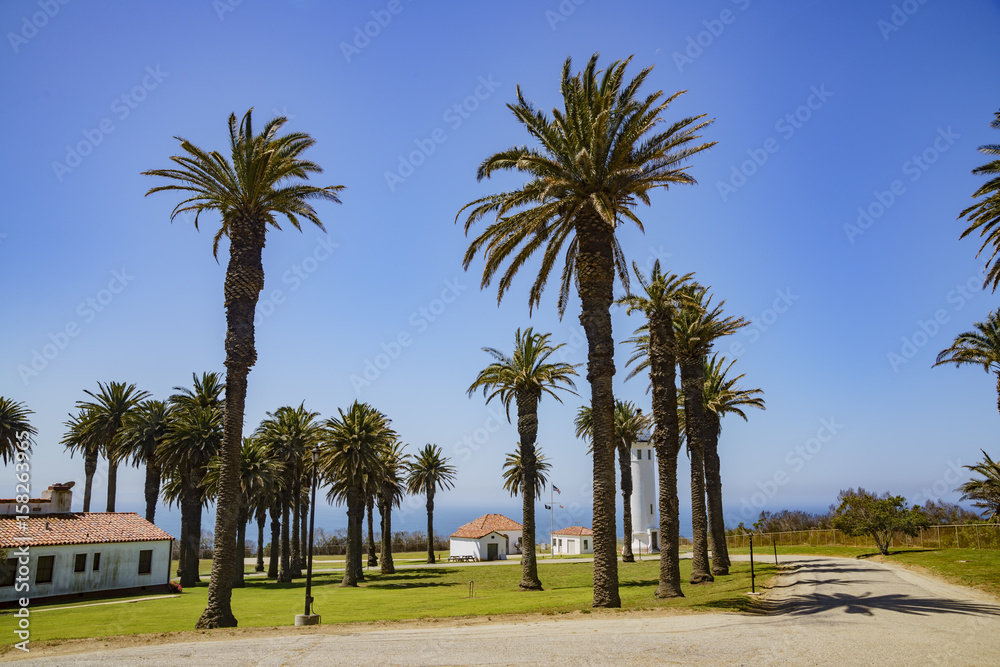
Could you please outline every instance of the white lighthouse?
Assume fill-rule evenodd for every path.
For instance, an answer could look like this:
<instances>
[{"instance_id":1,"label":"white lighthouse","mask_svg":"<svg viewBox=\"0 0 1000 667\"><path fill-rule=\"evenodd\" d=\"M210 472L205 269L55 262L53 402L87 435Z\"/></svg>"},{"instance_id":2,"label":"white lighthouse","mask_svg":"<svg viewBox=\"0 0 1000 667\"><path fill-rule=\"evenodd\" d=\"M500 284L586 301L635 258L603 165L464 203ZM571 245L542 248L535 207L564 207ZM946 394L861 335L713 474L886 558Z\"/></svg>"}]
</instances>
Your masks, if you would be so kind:
<instances>
[{"instance_id":1,"label":"white lighthouse","mask_svg":"<svg viewBox=\"0 0 1000 667\"><path fill-rule=\"evenodd\" d=\"M659 541L658 537L659 523L657 509L656 456L649 432L644 432L632 446L631 466L633 489L630 500L632 524L632 549L635 554L654 553L659 552Z\"/></svg>"}]
</instances>

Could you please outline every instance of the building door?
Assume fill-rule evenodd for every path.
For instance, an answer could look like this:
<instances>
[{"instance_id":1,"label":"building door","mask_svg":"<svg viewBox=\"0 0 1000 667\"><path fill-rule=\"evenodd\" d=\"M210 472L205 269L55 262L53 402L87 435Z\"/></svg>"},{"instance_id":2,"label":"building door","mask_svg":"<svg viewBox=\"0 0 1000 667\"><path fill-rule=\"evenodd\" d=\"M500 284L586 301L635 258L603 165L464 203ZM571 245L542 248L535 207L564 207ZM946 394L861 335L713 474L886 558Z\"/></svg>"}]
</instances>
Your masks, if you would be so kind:
<instances>
[{"instance_id":1,"label":"building door","mask_svg":"<svg viewBox=\"0 0 1000 667\"><path fill-rule=\"evenodd\" d=\"M487 560L489 561L498 560L498 543L492 542L487 544Z\"/></svg>"},{"instance_id":2,"label":"building door","mask_svg":"<svg viewBox=\"0 0 1000 667\"><path fill-rule=\"evenodd\" d=\"M657 538L657 531L651 531L651 551L657 551L659 550Z\"/></svg>"}]
</instances>

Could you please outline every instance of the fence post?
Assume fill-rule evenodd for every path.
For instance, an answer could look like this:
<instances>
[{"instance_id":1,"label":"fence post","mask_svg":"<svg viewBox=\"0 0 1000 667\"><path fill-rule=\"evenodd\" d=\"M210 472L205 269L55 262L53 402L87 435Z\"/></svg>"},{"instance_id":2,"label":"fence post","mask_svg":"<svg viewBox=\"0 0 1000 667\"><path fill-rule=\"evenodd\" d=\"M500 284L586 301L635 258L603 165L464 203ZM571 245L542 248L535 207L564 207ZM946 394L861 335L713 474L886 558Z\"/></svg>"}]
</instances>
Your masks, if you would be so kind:
<instances>
[{"instance_id":1,"label":"fence post","mask_svg":"<svg viewBox=\"0 0 1000 667\"><path fill-rule=\"evenodd\" d=\"M956 548L960 548L960 544L959 535L958 525L956 523L955 527L956 541Z\"/></svg>"},{"instance_id":2,"label":"fence post","mask_svg":"<svg viewBox=\"0 0 1000 667\"><path fill-rule=\"evenodd\" d=\"M975 524L976 531L977 545L977 549L981 549L979 526L978 524Z\"/></svg>"}]
</instances>

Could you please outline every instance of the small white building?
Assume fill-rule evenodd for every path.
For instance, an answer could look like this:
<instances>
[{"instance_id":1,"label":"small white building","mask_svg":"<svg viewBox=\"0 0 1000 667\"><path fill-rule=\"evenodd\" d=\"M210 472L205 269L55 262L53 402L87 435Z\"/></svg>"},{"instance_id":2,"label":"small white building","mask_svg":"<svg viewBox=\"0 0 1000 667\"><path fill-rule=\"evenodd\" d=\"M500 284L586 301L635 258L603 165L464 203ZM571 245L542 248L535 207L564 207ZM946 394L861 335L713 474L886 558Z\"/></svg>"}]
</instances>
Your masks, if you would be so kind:
<instances>
[{"instance_id":1,"label":"small white building","mask_svg":"<svg viewBox=\"0 0 1000 667\"><path fill-rule=\"evenodd\" d=\"M576 526L571 526L551 533L552 554L556 555L587 554L593 554L593 529Z\"/></svg>"},{"instance_id":2,"label":"small white building","mask_svg":"<svg viewBox=\"0 0 1000 667\"><path fill-rule=\"evenodd\" d=\"M6 559L0 562L0 606L8 606L23 598L34 600L45 598L76 598L110 592L117 595L143 591L164 592L170 579L170 559L173 537L135 513L78 513L61 511L15 516L8 514L0 515L0 550L6 551ZM70 493L66 485L52 485L51 505L31 500L30 507L42 506L47 510L69 508Z\"/></svg>"},{"instance_id":3,"label":"small white building","mask_svg":"<svg viewBox=\"0 0 1000 667\"><path fill-rule=\"evenodd\" d=\"M633 491L630 500L630 507L632 523L632 551L637 554L656 553L660 551L658 535L659 530L657 486L656 473L657 466L655 450L648 434L643 434L631 447L631 468Z\"/></svg>"},{"instance_id":4,"label":"small white building","mask_svg":"<svg viewBox=\"0 0 1000 667\"><path fill-rule=\"evenodd\" d=\"M522 525L500 514L487 514L462 526L450 536L450 556L469 556L478 560L504 560L507 555L520 554L523 531Z\"/></svg>"}]
</instances>

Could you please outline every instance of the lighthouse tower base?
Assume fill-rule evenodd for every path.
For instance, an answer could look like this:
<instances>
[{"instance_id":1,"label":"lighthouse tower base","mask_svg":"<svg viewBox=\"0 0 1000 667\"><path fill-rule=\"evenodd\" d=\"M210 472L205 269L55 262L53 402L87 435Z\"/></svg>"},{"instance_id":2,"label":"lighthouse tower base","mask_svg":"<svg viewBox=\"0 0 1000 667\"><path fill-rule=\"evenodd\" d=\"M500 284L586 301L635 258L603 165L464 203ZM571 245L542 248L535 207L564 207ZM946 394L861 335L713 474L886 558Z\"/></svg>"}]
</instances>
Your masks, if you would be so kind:
<instances>
[{"instance_id":1,"label":"lighthouse tower base","mask_svg":"<svg viewBox=\"0 0 1000 667\"><path fill-rule=\"evenodd\" d=\"M658 529L648 529L644 532L637 532L633 533L632 546L633 553L638 554L660 553Z\"/></svg>"}]
</instances>

